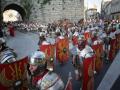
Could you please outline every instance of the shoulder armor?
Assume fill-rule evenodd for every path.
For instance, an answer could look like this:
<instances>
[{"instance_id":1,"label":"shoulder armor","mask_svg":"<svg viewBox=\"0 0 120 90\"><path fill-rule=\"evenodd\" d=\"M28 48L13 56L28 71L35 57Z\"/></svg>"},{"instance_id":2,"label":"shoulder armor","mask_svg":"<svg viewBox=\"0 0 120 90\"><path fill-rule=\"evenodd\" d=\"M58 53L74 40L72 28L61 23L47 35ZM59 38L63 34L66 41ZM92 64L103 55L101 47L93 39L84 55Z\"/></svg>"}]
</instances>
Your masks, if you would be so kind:
<instances>
[{"instance_id":1,"label":"shoulder armor","mask_svg":"<svg viewBox=\"0 0 120 90\"><path fill-rule=\"evenodd\" d=\"M91 47L87 47L81 51L81 56L84 58L92 57L94 54L94 52Z\"/></svg>"},{"instance_id":2,"label":"shoulder armor","mask_svg":"<svg viewBox=\"0 0 120 90\"><path fill-rule=\"evenodd\" d=\"M8 64L10 62L12 62L12 58L16 58L15 57L15 56L13 52L11 50L7 49L8 50L3 50L5 51L1 52L0 57L0 63L2 63L2 64L6 62L7 60ZM13 59L13 60L14 60L15 59Z\"/></svg>"}]
</instances>

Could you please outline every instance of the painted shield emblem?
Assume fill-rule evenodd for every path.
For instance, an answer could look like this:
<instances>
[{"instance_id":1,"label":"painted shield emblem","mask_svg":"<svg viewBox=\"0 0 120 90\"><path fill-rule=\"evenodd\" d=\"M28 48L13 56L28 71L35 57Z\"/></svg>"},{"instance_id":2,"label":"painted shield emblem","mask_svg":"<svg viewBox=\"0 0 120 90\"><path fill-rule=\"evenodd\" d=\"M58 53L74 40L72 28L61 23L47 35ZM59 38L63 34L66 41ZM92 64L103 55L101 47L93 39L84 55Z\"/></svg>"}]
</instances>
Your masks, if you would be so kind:
<instances>
[{"instance_id":1,"label":"painted shield emblem","mask_svg":"<svg viewBox=\"0 0 120 90\"><path fill-rule=\"evenodd\" d=\"M102 56L103 52L103 44L96 44L98 45L93 45L92 47L95 52L96 57L95 58L95 71L99 72L102 68L103 66Z\"/></svg>"},{"instance_id":2,"label":"painted shield emblem","mask_svg":"<svg viewBox=\"0 0 120 90\"><path fill-rule=\"evenodd\" d=\"M94 90L94 75L93 70L94 72L94 66L93 62L94 60L94 55L93 57L87 58L83 61L83 83L82 90Z\"/></svg>"},{"instance_id":3,"label":"painted shield emblem","mask_svg":"<svg viewBox=\"0 0 120 90\"><path fill-rule=\"evenodd\" d=\"M91 38L91 33L90 32L86 32L85 31L84 36L86 40L89 38Z\"/></svg>"},{"instance_id":4,"label":"painted shield emblem","mask_svg":"<svg viewBox=\"0 0 120 90\"><path fill-rule=\"evenodd\" d=\"M112 39L110 42L110 49L109 54L109 58L111 61L115 58L116 52L116 47L117 49L116 44L116 39Z\"/></svg>"},{"instance_id":5,"label":"painted shield emblem","mask_svg":"<svg viewBox=\"0 0 120 90\"><path fill-rule=\"evenodd\" d=\"M13 85L15 85L16 81L18 85L19 83L21 85L20 89L21 87L21 90L26 90L27 88L27 76L26 78L27 73L26 75L27 69L26 69L28 58L26 57L18 61L12 63L6 64L0 64L0 90L13 90Z\"/></svg>"},{"instance_id":6,"label":"painted shield emblem","mask_svg":"<svg viewBox=\"0 0 120 90\"><path fill-rule=\"evenodd\" d=\"M47 64L47 68L51 70L52 68L53 70L54 63L53 65L54 61L55 51L55 46L51 44L47 45L42 45L40 46L40 50L44 52L46 56Z\"/></svg>"},{"instance_id":7,"label":"painted shield emblem","mask_svg":"<svg viewBox=\"0 0 120 90\"><path fill-rule=\"evenodd\" d=\"M66 62L67 60L68 62L69 56L69 42L67 38L63 38L65 39L61 39L57 40L56 45L56 60L57 60L62 63Z\"/></svg>"}]
</instances>

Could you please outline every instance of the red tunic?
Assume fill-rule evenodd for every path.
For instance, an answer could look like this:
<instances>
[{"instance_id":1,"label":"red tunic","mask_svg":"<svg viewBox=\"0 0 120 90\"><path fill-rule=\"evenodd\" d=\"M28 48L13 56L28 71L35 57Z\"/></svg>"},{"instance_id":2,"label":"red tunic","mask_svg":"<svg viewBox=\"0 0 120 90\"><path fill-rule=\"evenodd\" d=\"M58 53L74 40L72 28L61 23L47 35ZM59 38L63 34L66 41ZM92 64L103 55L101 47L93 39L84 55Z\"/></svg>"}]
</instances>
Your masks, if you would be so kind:
<instances>
[{"instance_id":1,"label":"red tunic","mask_svg":"<svg viewBox=\"0 0 120 90\"><path fill-rule=\"evenodd\" d=\"M14 27L11 25L9 27L10 36L13 36L14 38L15 34Z\"/></svg>"},{"instance_id":2,"label":"red tunic","mask_svg":"<svg viewBox=\"0 0 120 90\"><path fill-rule=\"evenodd\" d=\"M38 81L42 79L43 77L48 71L47 70L41 75L40 75L33 77L32 82L32 84L36 86Z\"/></svg>"}]
</instances>

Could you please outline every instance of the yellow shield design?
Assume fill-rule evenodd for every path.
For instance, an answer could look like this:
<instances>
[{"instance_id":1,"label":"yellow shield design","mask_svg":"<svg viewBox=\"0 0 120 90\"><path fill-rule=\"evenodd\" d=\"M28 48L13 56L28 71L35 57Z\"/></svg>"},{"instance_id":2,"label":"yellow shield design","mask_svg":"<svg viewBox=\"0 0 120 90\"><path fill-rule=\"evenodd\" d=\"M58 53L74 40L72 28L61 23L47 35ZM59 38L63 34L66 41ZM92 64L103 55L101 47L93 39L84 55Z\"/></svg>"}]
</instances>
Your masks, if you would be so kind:
<instances>
[{"instance_id":1,"label":"yellow shield design","mask_svg":"<svg viewBox=\"0 0 120 90\"><path fill-rule=\"evenodd\" d=\"M54 62L55 48L55 46L51 44L49 45L42 45L40 46L40 50L44 52L46 56L47 63L47 67L48 69L52 69L53 71Z\"/></svg>"},{"instance_id":2,"label":"yellow shield design","mask_svg":"<svg viewBox=\"0 0 120 90\"><path fill-rule=\"evenodd\" d=\"M28 69L26 69L28 58L26 57L22 59L12 63L6 64L0 64L0 90L11 90L9 89L13 88L13 84L17 81L20 80L22 83L21 90L26 90L27 86L27 81L26 74L27 76L26 71Z\"/></svg>"},{"instance_id":3,"label":"yellow shield design","mask_svg":"<svg viewBox=\"0 0 120 90\"><path fill-rule=\"evenodd\" d=\"M95 52L96 57L95 60L95 71L99 72L102 68L103 66L103 62L101 57L103 52L103 44L96 44L98 45L93 45L92 47Z\"/></svg>"},{"instance_id":4,"label":"yellow shield design","mask_svg":"<svg viewBox=\"0 0 120 90\"><path fill-rule=\"evenodd\" d=\"M56 41L56 60L57 60L62 63L66 62L69 58L69 42L67 38L63 38L65 39L59 39L57 43Z\"/></svg>"}]
</instances>

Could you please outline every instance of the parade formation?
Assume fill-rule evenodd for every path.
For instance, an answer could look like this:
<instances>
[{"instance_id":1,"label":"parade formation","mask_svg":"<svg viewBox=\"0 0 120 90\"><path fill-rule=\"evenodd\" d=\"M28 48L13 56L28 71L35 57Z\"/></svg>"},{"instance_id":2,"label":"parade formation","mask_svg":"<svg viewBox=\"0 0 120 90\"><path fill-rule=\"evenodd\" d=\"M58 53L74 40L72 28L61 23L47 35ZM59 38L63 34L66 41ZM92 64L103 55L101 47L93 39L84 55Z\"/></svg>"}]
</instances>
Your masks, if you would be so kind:
<instances>
[{"instance_id":1,"label":"parade formation","mask_svg":"<svg viewBox=\"0 0 120 90\"><path fill-rule=\"evenodd\" d=\"M36 30L32 31L32 27L30 32L24 22L19 22L7 23L7 25L3 24L3 27L7 26L8 31L7 31L3 28L1 28L3 35L0 39L0 43L1 47L0 52L0 77L1 75L0 84L2 90L4 90L2 89L9 90L6 88L12 88L16 90L16 88L26 89L33 90L72 90L72 85L70 87L69 84L71 83L69 79L68 81L70 82L65 85L59 75L58 75L54 72L55 66L55 65L54 61L57 60L59 64L61 64L66 65L66 64L70 59L71 56L72 58L71 62L74 68L75 78L75 80L82 81L82 90L94 90L94 76L95 74L100 72L103 67L103 63L106 62L111 62L114 60L115 56L119 50L120 46L120 27L119 29L120 23L117 21L112 21L107 23L107 25L101 20L94 22L92 22L86 25L83 25L83 23L75 23L69 22L71 21L66 19L64 20L58 21L57 23L53 23L46 25L38 25L35 23L38 27L36 27ZM8 36L9 35L15 38L15 34L16 30L21 31L21 33L23 28L25 33L29 32L38 33L35 35L39 35L38 50L34 52L30 57L30 55L26 56L26 58L19 60L15 59L18 55L14 51L14 50L6 46L6 42L4 38L5 37L7 37L7 32L9 32ZM13 81L11 80L12 83L18 83L14 85L10 84L5 85L9 80L10 76L9 78L7 71L9 72L14 71L13 67L17 68L15 69L17 74L11 74L11 77L15 77ZM22 69L21 67L20 69L21 65L22 63ZM34 23L31 25L34 26ZM6 72L3 71L5 70Z\"/></svg>"},{"instance_id":2,"label":"parade formation","mask_svg":"<svg viewBox=\"0 0 120 90\"><path fill-rule=\"evenodd\" d=\"M102 85L101 83L105 76L107 71L106 66L113 64L120 52L120 6L120 0L93 0L95 1L89 0L36 0L38 1L32 0L2 0L0 15L0 23L1 21L0 28L0 90L101 90ZM115 78L111 86L107 85L111 88L109 89L112 90L113 85L116 81L120 79L120 74L115 76L110 75L110 78ZM93 5L91 9L88 4ZM101 11L98 10L100 4ZM100 79L98 83L96 79ZM108 82L113 79L108 80ZM104 90L109 90L108 88ZM117 72L117 70L113 69L114 70ZM7 43L10 42L10 44Z\"/></svg>"}]
</instances>

